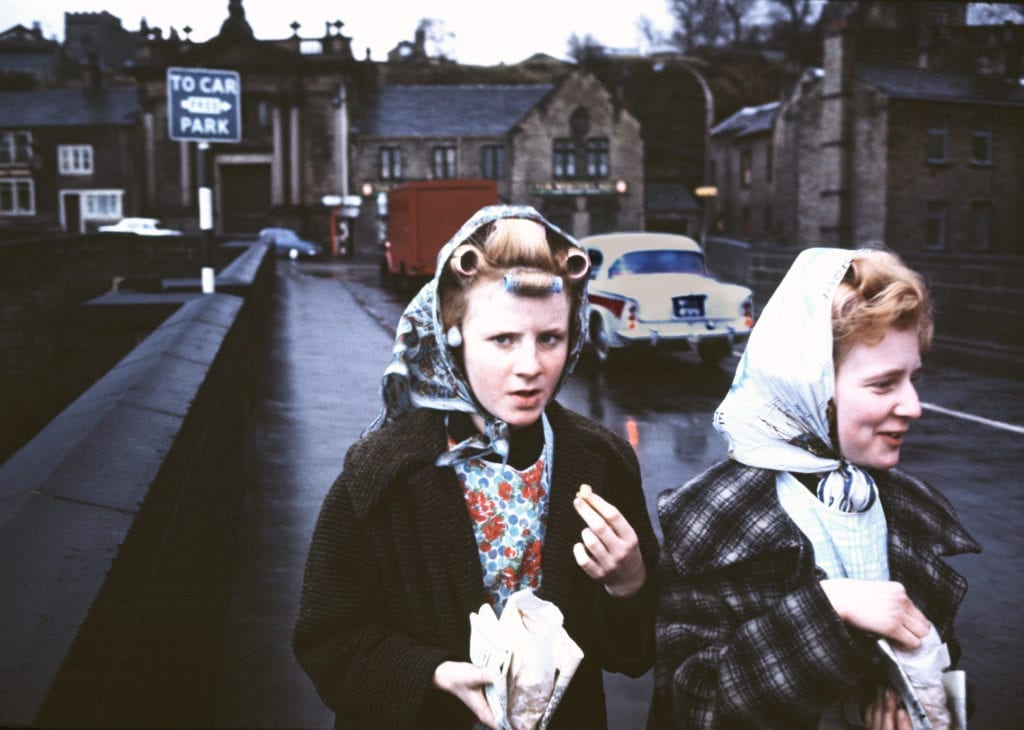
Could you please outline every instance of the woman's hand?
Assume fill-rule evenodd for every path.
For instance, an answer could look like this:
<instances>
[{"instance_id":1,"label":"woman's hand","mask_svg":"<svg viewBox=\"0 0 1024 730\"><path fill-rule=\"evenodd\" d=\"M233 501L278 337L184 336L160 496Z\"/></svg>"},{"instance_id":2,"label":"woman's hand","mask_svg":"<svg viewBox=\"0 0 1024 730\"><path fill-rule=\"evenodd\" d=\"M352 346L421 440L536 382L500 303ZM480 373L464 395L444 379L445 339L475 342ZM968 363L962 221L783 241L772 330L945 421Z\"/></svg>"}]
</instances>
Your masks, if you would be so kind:
<instances>
[{"instance_id":1,"label":"woman's hand","mask_svg":"<svg viewBox=\"0 0 1024 730\"><path fill-rule=\"evenodd\" d=\"M913 724L906 709L898 706L896 694L892 688L886 687L879 687L874 700L865 708L865 725L868 730L913 730Z\"/></svg>"},{"instance_id":2,"label":"woman's hand","mask_svg":"<svg viewBox=\"0 0 1024 730\"><path fill-rule=\"evenodd\" d=\"M445 661L436 668L433 677L434 686L455 696L473 712L479 722L489 728L495 729L497 725L483 692L484 687L493 683L492 678L487 670L467 662Z\"/></svg>"},{"instance_id":3,"label":"woman's hand","mask_svg":"<svg viewBox=\"0 0 1024 730\"><path fill-rule=\"evenodd\" d=\"M646 572L635 531L618 509L593 492L590 486L583 484L573 503L576 510L587 525L581 532L581 541L575 544L573 550L576 561L588 575L603 584L610 595L622 598L636 594L646 582Z\"/></svg>"},{"instance_id":4,"label":"woman's hand","mask_svg":"<svg viewBox=\"0 0 1024 730\"><path fill-rule=\"evenodd\" d=\"M916 649L930 630L931 624L922 612L911 601L903 585L897 582L844 579L823 579L821 585L833 607L843 622L872 634L892 640L901 648L909 650Z\"/></svg>"}]
</instances>

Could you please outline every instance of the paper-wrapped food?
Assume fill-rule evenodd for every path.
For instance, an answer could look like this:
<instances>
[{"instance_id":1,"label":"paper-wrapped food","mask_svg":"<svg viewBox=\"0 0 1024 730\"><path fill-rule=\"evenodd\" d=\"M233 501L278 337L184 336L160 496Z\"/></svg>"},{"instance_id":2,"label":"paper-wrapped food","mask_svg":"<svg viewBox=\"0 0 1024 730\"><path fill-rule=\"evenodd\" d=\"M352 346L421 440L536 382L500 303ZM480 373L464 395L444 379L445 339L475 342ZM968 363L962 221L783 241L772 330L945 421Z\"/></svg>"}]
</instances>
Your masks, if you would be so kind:
<instances>
[{"instance_id":1,"label":"paper-wrapped food","mask_svg":"<svg viewBox=\"0 0 1024 730\"><path fill-rule=\"evenodd\" d=\"M891 661L889 675L909 712L915 730L966 730L965 693L961 687L964 678L962 672L949 672L950 659L947 646L941 640L933 625L928 635L923 638L918 648L913 650L905 650L892 646L885 640L878 640L883 652Z\"/></svg>"},{"instance_id":2,"label":"paper-wrapped food","mask_svg":"<svg viewBox=\"0 0 1024 730\"><path fill-rule=\"evenodd\" d=\"M544 730L583 657L582 651L564 630L562 613L555 605L536 596L531 589L523 589L510 596L499 620L488 605L483 605L478 613L471 614L470 657L474 664L491 669L497 679L485 692L490 707L501 730Z\"/></svg>"}]
</instances>

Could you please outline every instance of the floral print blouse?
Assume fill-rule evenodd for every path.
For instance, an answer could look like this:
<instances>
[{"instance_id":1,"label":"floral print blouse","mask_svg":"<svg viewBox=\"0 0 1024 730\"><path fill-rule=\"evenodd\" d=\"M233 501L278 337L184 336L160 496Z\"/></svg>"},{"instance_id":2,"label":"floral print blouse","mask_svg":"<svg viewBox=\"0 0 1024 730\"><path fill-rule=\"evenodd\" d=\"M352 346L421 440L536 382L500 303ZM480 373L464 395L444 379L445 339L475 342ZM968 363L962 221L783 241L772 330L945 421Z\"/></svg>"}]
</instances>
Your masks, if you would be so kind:
<instances>
[{"instance_id":1,"label":"floral print blouse","mask_svg":"<svg viewBox=\"0 0 1024 730\"><path fill-rule=\"evenodd\" d=\"M455 465L455 470L463 490L476 535L488 600L498 615L511 594L522 588L539 588L541 581L541 555L546 526L549 487L548 462L549 449L545 448L538 460L525 470L518 470L511 466L476 458Z\"/></svg>"}]
</instances>

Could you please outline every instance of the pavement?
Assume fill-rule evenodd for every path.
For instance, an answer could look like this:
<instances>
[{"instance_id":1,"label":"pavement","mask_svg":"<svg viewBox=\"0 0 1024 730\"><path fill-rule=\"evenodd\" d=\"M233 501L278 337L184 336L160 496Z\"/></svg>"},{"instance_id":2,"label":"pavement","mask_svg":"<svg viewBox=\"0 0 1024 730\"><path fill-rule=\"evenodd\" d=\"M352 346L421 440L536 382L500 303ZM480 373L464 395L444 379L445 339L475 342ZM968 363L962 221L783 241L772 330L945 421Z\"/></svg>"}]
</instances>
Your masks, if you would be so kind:
<instances>
[{"instance_id":1,"label":"pavement","mask_svg":"<svg viewBox=\"0 0 1024 730\"><path fill-rule=\"evenodd\" d=\"M249 485L245 500L223 666L218 685L218 712L213 724L218 727L333 728L333 713L322 704L310 680L297 664L290 644L307 550L323 497L342 467L346 451L379 410L378 382L391 350L394 322L387 328L366 313L343 282L358 267L377 266L369 256L312 264L278 260L277 282L267 330L259 396L251 421L248 465ZM288 275L288 267L302 267L303 276Z\"/></svg>"}]
</instances>

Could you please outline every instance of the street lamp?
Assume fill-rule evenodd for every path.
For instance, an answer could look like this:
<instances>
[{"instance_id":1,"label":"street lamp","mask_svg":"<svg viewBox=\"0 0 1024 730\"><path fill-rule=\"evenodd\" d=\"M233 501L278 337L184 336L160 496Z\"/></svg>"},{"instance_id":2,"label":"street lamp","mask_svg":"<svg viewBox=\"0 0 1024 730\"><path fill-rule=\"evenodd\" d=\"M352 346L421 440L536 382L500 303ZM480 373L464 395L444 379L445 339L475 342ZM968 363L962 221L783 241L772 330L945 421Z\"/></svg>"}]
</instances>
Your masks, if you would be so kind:
<instances>
[{"instance_id":1,"label":"street lamp","mask_svg":"<svg viewBox=\"0 0 1024 730\"><path fill-rule=\"evenodd\" d=\"M702 200L702 215L700 241L701 246L705 247L708 225L708 211L712 200L717 194L717 190L713 185L712 175L711 134L715 118L713 94L704 75L697 65L703 63L698 60L685 57L680 57L675 59L679 67L690 73L697 81L703 92L705 107L703 184L695 190L695 195Z\"/></svg>"}]
</instances>

